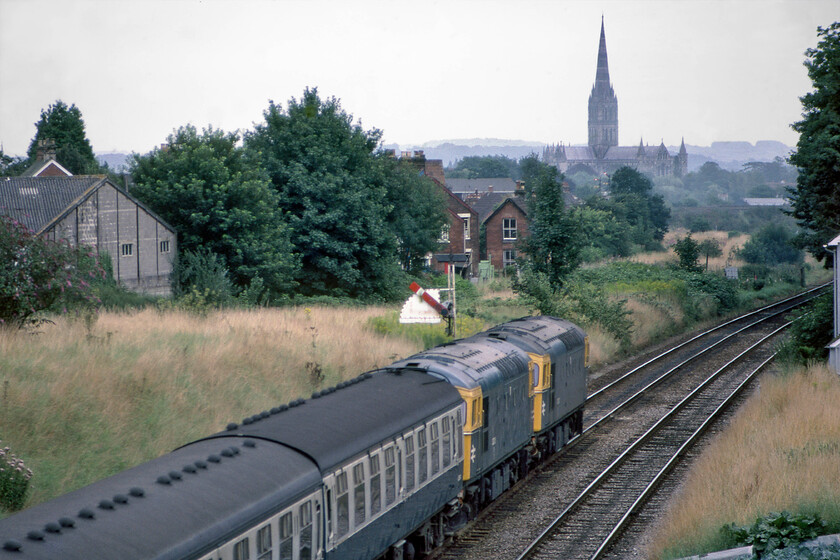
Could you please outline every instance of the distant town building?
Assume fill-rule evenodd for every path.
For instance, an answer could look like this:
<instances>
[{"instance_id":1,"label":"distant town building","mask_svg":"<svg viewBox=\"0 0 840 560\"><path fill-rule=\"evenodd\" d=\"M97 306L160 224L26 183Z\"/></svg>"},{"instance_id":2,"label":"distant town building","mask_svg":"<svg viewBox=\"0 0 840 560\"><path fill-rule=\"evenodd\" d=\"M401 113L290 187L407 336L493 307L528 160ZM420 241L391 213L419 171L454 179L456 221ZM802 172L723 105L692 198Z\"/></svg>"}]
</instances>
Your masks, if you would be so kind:
<instances>
[{"instance_id":1,"label":"distant town building","mask_svg":"<svg viewBox=\"0 0 840 560\"><path fill-rule=\"evenodd\" d=\"M8 215L24 225L35 234L54 241L65 240L72 246L87 245L100 254L109 254L114 276L121 284L134 291L167 296L171 292L170 280L177 248L176 231L144 205L103 176L38 176L34 177L10 177L0 179L0 214Z\"/></svg>"},{"instance_id":2,"label":"distant town building","mask_svg":"<svg viewBox=\"0 0 840 560\"><path fill-rule=\"evenodd\" d=\"M678 155L673 156L669 153L663 142L657 147L653 148L640 141L639 146L618 146L618 106L617 97L609 78L608 62L603 17L602 21L595 82L589 98L588 117L588 146L549 145L543 149L542 160L557 167L561 172L572 173L583 171L599 175L603 173L611 174L621 167L628 166L654 176L674 175L680 177L687 173L687 165L688 157L683 139Z\"/></svg>"}]
</instances>

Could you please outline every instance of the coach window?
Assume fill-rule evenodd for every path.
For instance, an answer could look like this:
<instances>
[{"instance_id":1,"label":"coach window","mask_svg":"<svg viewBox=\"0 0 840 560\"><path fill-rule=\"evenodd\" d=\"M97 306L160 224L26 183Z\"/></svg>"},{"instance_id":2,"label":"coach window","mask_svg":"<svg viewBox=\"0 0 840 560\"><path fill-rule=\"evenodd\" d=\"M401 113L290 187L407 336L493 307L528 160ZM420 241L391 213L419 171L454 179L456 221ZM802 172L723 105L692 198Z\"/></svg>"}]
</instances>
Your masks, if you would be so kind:
<instances>
[{"instance_id":1,"label":"coach window","mask_svg":"<svg viewBox=\"0 0 840 560\"><path fill-rule=\"evenodd\" d=\"M279 523L280 545L280 560L292 560L294 547L293 544L293 522L292 513L290 512L283 515L280 519Z\"/></svg>"},{"instance_id":2,"label":"coach window","mask_svg":"<svg viewBox=\"0 0 840 560\"><path fill-rule=\"evenodd\" d=\"M371 497L370 513L371 517L377 516L381 509L381 487L380 464L380 457L378 453L370 457L370 499Z\"/></svg>"},{"instance_id":3,"label":"coach window","mask_svg":"<svg viewBox=\"0 0 840 560\"><path fill-rule=\"evenodd\" d=\"M359 463L353 467L354 497L354 527L359 527L364 523L366 518L365 501L365 474L364 463Z\"/></svg>"},{"instance_id":4,"label":"coach window","mask_svg":"<svg viewBox=\"0 0 840 560\"><path fill-rule=\"evenodd\" d=\"M442 458L443 462L443 469L449 466L451 462L452 452L450 425L450 418L446 415L442 420L442 430L443 434L442 443L443 454Z\"/></svg>"},{"instance_id":5,"label":"coach window","mask_svg":"<svg viewBox=\"0 0 840 560\"><path fill-rule=\"evenodd\" d=\"M437 420L430 425L431 443L431 476L436 475L440 469L440 452L439 429Z\"/></svg>"},{"instance_id":6,"label":"coach window","mask_svg":"<svg viewBox=\"0 0 840 560\"><path fill-rule=\"evenodd\" d=\"M417 433L418 463L418 487L426 481L428 474L427 441L426 443L426 432L425 428L420 428Z\"/></svg>"},{"instance_id":7,"label":"coach window","mask_svg":"<svg viewBox=\"0 0 840 560\"><path fill-rule=\"evenodd\" d=\"M404 484L406 491L410 491L414 488L415 480L415 465L414 440L412 435L407 435L404 439L405 444L406 462L406 475Z\"/></svg>"},{"instance_id":8,"label":"coach window","mask_svg":"<svg viewBox=\"0 0 840 560\"><path fill-rule=\"evenodd\" d=\"M257 536L257 560L271 560L271 550L272 546L271 535L271 525L267 525L259 530Z\"/></svg>"},{"instance_id":9,"label":"coach window","mask_svg":"<svg viewBox=\"0 0 840 560\"><path fill-rule=\"evenodd\" d=\"M249 539L245 538L235 544L233 550L233 560L249 560Z\"/></svg>"},{"instance_id":10,"label":"coach window","mask_svg":"<svg viewBox=\"0 0 840 560\"><path fill-rule=\"evenodd\" d=\"M349 501L347 479L347 473L343 472L336 477L336 499L337 519L336 534L338 538L344 536L349 530Z\"/></svg>"},{"instance_id":11,"label":"coach window","mask_svg":"<svg viewBox=\"0 0 840 560\"><path fill-rule=\"evenodd\" d=\"M313 529L312 524L312 507L311 502L307 501L300 506L299 511L300 533L299 548L301 560L310 560L312 556Z\"/></svg>"},{"instance_id":12,"label":"coach window","mask_svg":"<svg viewBox=\"0 0 840 560\"><path fill-rule=\"evenodd\" d=\"M386 506L392 505L396 498L396 471L394 447L387 447L384 452L385 466L385 498Z\"/></svg>"}]
</instances>

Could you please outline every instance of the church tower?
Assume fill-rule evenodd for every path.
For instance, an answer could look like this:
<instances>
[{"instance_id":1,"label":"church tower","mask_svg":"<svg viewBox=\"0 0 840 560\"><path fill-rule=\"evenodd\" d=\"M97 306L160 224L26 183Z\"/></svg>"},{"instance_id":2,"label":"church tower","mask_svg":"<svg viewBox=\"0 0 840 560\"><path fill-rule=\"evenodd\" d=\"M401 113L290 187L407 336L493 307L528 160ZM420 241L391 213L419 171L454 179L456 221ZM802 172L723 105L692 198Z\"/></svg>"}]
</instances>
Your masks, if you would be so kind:
<instances>
[{"instance_id":1,"label":"church tower","mask_svg":"<svg viewBox=\"0 0 840 560\"><path fill-rule=\"evenodd\" d=\"M597 63L596 79L589 100L589 126L588 143L597 159L603 158L609 148L618 145L618 132L617 99L610 81L609 76L603 15Z\"/></svg>"}]
</instances>

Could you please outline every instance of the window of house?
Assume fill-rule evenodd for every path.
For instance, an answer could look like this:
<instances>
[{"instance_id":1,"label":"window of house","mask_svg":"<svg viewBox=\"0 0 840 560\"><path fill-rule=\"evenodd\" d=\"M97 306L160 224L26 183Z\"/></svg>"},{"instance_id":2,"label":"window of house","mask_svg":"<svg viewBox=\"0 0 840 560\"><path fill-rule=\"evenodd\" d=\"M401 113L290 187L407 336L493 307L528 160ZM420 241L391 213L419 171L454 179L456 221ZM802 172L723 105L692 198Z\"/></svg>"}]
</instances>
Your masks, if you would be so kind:
<instances>
[{"instance_id":1,"label":"window of house","mask_svg":"<svg viewBox=\"0 0 840 560\"><path fill-rule=\"evenodd\" d=\"M259 530L257 536L257 560L271 560L271 549L272 545L271 536L271 525L267 525Z\"/></svg>"},{"instance_id":2,"label":"window of house","mask_svg":"<svg viewBox=\"0 0 840 560\"><path fill-rule=\"evenodd\" d=\"M121 244L121 256L132 256L133 252L133 244L131 243Z\"/></svg>"},{"instance_id":3,"label":"window of house","mask_svg":"<svg viewBox=\"0 0 840 560\"><path fill-rule=\"evenodd\" d=\"M371 501L370 508L371 517L377 515L381 509L381 486L380 463L380 458L378 454L370 456L370 497Z\"/></svg>"},{"instance_id":4,"label":"window of house","mask_svg":"<svg viewBox=\"0 0 840 560\"><path fill-rule=\"evenodd\" d=\"M450 226L451 225L448 224L444 225L441 231L440 237L437 242L443 243L447 243L451 240L449 235L450 231Z\"/></svg>"},{"instance_id":5,"label":"window of house","mask_svg":"<svg viewBox=\"0 0 840 560\"><path fill-rule=\"evenodd\" d=\"M301 560L310 560L312 556L313 528L312 523L312 509L311 502L307 501L299 507L300 534L299 547Z\"/></svg>"},{"instance_id":6,"label":"window of house","mask_svg":"<svg viewBox=\"0 0 840 560\"><path fill-rule=\"evenodd\" d=\"M364 463L359 463L353 467L354 491L354 526L358 527L363 524L366 518L365 497L365 474Z\"/></svg>"},{"instance_id":7,"label":"window of house","mask_svg":"<svg viewBox=\"0 0 840 560\"><path fill-rule=\"evenodd\" d=\"M517 240L517 226L515 218L504 218L502 226L503 240L508 241Z\"/></svg>"},{"instance_id":8,"label":"window of house","mask_svg":"<svg viewBox=\"0 0 840 560\"><path fill-rule=\"evenodd\" d=\"M516 265L516 250L504 250L503 255L503 267L512 266Z\"/></svg>"},{"instance_id":9,"label":"window of house","mask_svg":"<svg viewBox=\"0 0 840 560\"><path fill-rule=\"evenodd\" d=\"M340 537L346 534L349 530L349 501L347 481L347 473L343 472L336 477L336 501L337 517L336 536Z\"/></svg>"},{"instance_id":10,"label":"window of house","mask_svg":"<svg viewBox=\"0 0 840 560\"><path fill-rule=\"evenodd\" d=\"M457 214L462 219L464 228L464 240L470 240L470 214Z\"/></svg>"},{"instance_id":11,"label":"window of house","mask_svg":"<svg viewBox=\"0 0 840 560\"><path fill-rule=\"evenodd\" d=\"M235 544L233 550L233 560L249 560L249 539L245 538Z\"/></svg>"},{"instance_id":12,"label":"window of house","mask_svg":"<svg viewBox=\"0 0 840 560\"><path fill-rule=\"evenodd\" d=\"M280 545L280 560L293 560L293 523L292 512L288 512L281 517L279 523Z\"/></svg>"},{"instance_id":13,"label":"window of house","mask_svg":"<svg viewBox=\"0 0 840 560\"><path fill-rule=\"evenodd\" d=\"M405 436L406 468L406 475L404 485L407 492L414 488L415 478L415 458L414 441L413 436Z\"/></svg>"},{"instance_id":14,"label":"window of house","mask_svg":"<svg viewBox=\"0 0 840 560\"><path fill-rule=\"evenodd\" d=\"M168 240L164 240L160 241L160 252L162 253L166 253L170 252L170 241Z\"/></svg>"}]
</instances>

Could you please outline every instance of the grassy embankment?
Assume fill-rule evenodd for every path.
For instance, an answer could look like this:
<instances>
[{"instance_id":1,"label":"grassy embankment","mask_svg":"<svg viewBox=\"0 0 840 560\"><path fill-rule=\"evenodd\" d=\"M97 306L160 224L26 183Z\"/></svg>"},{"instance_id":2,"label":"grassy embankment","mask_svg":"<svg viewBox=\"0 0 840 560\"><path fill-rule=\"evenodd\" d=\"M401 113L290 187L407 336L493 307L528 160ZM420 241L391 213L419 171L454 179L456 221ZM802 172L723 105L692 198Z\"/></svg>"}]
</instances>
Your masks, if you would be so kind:
<instances>
[{"instance_id":1,"label":"grassy embankment","mask_svg":"<svg viewBox=\"0 0 840 560\"><path fill-rule=\"evenodd\" d=\"M717 437L693 467L679 496L675 498L648 553L649 558L678 558L732 547L720 529L726 524L747 525L770 512L786 510L792 513L817 514L827 523L829 532L840 532L840 407L840 378L824 366L814 366L809 369L780 374L762 380L760 389L736 415L729 427Z\"/></svg>"},{"instance_id":2,"label":"grassy embankment","mask_svg":"<svg viewBox=\"0 0 840 560\"><path fill-rule=\"evenodd\" d=\"M0 330L0 438L35 472L29 504L38 503L157 456L195 438L221 430L228 423L288 401L421 350L419 343L379 335L363 328L366 319L383 314L383 308L287 308L212 313L205 317L176 312L102 313L89 333L81 322L58 317L53 324L44 324L36 335L14 330Z\"/></svg>"}]
</instances>

